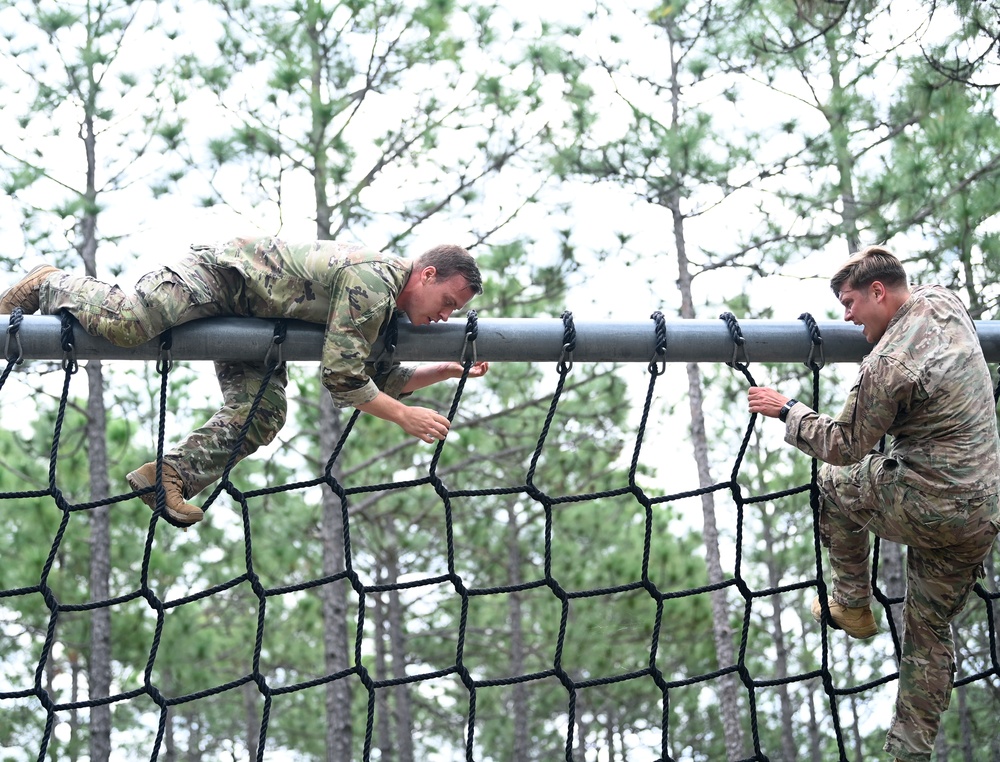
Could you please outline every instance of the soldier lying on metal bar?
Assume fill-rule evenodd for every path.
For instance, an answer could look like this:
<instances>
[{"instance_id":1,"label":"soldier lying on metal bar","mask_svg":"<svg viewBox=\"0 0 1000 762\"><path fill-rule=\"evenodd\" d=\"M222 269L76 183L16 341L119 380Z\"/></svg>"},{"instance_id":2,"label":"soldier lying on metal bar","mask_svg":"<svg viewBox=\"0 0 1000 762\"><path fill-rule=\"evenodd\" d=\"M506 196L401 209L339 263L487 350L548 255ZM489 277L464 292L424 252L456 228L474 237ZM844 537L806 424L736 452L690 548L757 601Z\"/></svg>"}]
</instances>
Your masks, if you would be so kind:
<instances>
[{"instance_id":1,"label":"soldier lying on metal bar","mask_svg":"<svg viewBox=\"0 0 1000 762\"><path fill-rule=\"evenodd\" d=\"M293 319L326 325L322 353L322 380L337 407L353 407L396 424L408 434L429 443L447 437L450 420L432 409L404 404L398 400L418 389L464 373L459 361L410 368L393 361L368 362L374 342L393 327L399 314L405 314L415 326L446 320L482 291L481 275L473 256L456 245L440 245L411 260L327 240L293 245L273 238L237 239L223 246L193 246L187 256L141 277L131 295L114 285L45 265L37 267L0 297L0 313L9 314L17 306L26 314L69 312L89 334L101 337L118 346L131 347L150 341L170 328L200 318L225 315ZM216 372L226 402L217 414L163 456L162 478L168 516L178 525L189 525L203 519L203 509L185 502L221 477L268 368L261 362L216 362ZM241 460L273 440L285 421L287 373L282 365L274 371L237 457ZM133 490L155 485L155 463L147 463L126 476ZM480 377L489 370L486 361L471 365L469 377ZM147 492L140 498L155 510L155 492Z\"/></svg>"}]
</instances>

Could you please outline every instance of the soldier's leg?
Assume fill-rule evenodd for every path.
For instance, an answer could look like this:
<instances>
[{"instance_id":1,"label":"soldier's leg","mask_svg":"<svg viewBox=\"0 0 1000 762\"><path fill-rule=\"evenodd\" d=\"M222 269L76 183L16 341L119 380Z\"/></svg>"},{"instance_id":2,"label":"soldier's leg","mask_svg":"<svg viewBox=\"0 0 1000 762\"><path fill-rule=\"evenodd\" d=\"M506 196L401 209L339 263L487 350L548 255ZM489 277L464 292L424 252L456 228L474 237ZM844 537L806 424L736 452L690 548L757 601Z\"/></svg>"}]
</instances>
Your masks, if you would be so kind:
<instances>
[{"instance_id":1,"label":"soldier's leg","mask_svg":"<svg viewBox=\"0 0 1000 762\"><path fill-rule=\"evenodd\" d=\"M867 457L857 464L841 467L825 464L819 469L818 484L821 494L820 533L822 544L828 548L832 579L831 596L837 603L850 608L870 606L871 598L870 551L870 534L873 517L885 507L885 499L892 499L891 490L882 489L887 484L892 484L885 473L884 458L872 455Z\"/></svg>"},{"instance_id":2,"label":"soldier's leg","mask_svg":"<svg viewBox=\"0 0 1000 762\"><path fill-rule=\"evenodd\" d=\"M172 465L182 478L185 498L190 498L221 477L235 447L266 373L264 363L216 363L216 370L224 398L224 405L207 423L190 434L176 447L164 456L164 462ZM282 364L272 375L243 442L237 453L236 463L272 441L285 422L287 407L285 388L287 384L287 372Z\"/></svg>"},{"instance_id":3,"label":"soldier's leg","mask_svg":"<svg viewBox=\"0 0 1000 762\"><path fill-rule=\"evenodd\" d=\"M127 293L119 287L89 277L61 271L48 277L39 287L39 306L42 314L55 314L64 309L77 319L87 333L104 338L118 346L130 347L145 343L172 327L197 318L241 313L239 301L242 296L242 287L236 274L212 266L199 257L186 257L178 262L174 269L161 269L145 275L137 282L134 293Z\"/></svg>"},{"instance_id":4,"label":"soldier's leg","mask_svg":"<svg viewBox=\"0 0 1000 762\"><path fill-rule=\"evenodd\" d=\"M997 530L992 517L996 515L997 497L992 496L983 500L969 501L947 500L945 509L955 517L942 526L928 527L945 542L956 541L953 545L936 548L912 546L907 549L907 591L904 609L904 630L899 685L894 717L887 736L885 750L908 762L923 762L930 759L943 712L948 708L954 679L954 647L950 623L965 605L975 583L982 575L982 562L990 550ZM929 510L940 512L929 505Z\"/></svg>"}]
</instances>

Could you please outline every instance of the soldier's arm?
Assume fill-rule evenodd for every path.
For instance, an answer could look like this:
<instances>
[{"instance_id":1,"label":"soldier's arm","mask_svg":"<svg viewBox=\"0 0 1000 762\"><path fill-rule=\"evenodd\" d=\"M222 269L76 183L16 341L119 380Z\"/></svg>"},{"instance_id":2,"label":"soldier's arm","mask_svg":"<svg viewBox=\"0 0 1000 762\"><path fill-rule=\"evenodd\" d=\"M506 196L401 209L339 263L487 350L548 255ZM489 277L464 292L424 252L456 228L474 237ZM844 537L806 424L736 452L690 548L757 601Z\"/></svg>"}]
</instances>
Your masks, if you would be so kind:
<instances>
[{"instance_id":1,"label":"soldier's arm","mask_svg":"<svg viewBox=\"0 0 1000 762\"><path fill-rule=\"evenodd\" d=\"M372 400L381 393L366 369L366 362L382 324L393 304L387 285L379 288L377 283L365 283L359 278L356 268L345 267L340 270L331 288L332 298L324 338L322 360L322 380L338 407L359 406Z\"/></svg>"},{"instance_id":2,"label":"soldier's arm","mask_svg":"<svg viewBox=\"0 0 1000 762\"><path fill-rule=\"evenodd\" d=\"M415 406L409 406L380 391L370 402L356 405L359 410L396 424L408 434L424 441L429 442L445 438L450 428L450 423L446 417L431 409Z\"/></svg>"},{"instance_id":3,"label":"soldier's arm","mask_svg":"<svg viewBox=\"0 0 1000 762\"><path fill-rule=\"evenodd\" d=\"M402 388L402 393L409 393L432 385L448 379L461 378L465 367L459 362L446 362L433 365L415 367L411 376ZM483 377L489 369L489 362L477 362L470 365L469 378Z\"/></svg>"},{"instance_id":4,"label":"soldier's arm","mask_svg":"<svg viewBox=\"0 0 1000 762\"><path fill-rule=\"evenodd\" d=\"M802 405L796 405L789 411L786 426L785 441L811 456L834 465L846 465L857 463L871 451L893 423L902 402L914 396L916 381L907 369L891 358L880 358L863 367L840 414L836 418L818 413Z\"/></svg>"}]
</instances>

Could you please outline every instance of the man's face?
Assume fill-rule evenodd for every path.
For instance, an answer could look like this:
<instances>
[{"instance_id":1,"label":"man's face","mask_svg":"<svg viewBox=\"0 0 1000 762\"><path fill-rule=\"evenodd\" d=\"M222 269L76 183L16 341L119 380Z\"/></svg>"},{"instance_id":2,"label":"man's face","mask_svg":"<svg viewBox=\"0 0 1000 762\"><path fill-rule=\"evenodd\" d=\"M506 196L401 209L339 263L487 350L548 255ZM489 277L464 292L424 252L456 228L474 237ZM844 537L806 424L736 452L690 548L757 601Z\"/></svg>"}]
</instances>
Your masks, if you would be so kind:
<instances>
[{"instance_id":1,"label":"man's face","mask_svg":"<svg viewBox=\"0 0 1000 762\"><path fill-rule=\"evenodd\" d=\"M857 289L852 286L844 289L839 294L839 300L844 308L844 320L862 326L864 336L869 343L877 343L884 333L892 316L888 311L885 302L885 290L881 283L877 282Z\"/></svg>"},{"instance_id":2,"label":"man's face","mask_svg":"<svg viewBox=\"0 0 1000 762\"><path fill-rule=\"evenodd\" d=\"M456 274L446 279L439 279L434 268L428 267L418 275L418 285L404 311L413 325L418 326L440 321L446 321L455 311L463 308L475 295L464 276Z\"/></svg>"}]
</instances>

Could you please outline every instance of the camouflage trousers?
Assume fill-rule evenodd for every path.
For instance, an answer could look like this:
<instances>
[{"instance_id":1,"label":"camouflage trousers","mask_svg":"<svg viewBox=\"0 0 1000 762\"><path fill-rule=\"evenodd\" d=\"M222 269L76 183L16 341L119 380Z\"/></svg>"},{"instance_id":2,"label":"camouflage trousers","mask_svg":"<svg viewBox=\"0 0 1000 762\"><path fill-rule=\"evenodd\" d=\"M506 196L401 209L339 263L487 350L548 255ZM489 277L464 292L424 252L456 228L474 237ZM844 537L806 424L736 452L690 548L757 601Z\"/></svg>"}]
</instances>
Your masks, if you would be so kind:
<instances>
[{"instance_id":1,"label":"camouflage trousers","mask_svg":"<svg viewBox=\"0 0 1000 762\"><path fill-rule=\"evenodd\" d=\"M871 604L870 533L907 546L907 589L904 606L904 628L895 713L887 735L885 750L904 762L929 762L943 712L949 707L955 668L951 622L965 605L976 581L983 576L983 564L1000 526L1000 510L996 494L968 499L924 494L900 480L901 463L879 454L871 454L855 465L845 467L821 466L818 483L822 496L820 528L822 543L828 547L832 572L832 599L852 608Z\"/></svg>"},{"instance_id":2,"label":"camouflage trousers","mask_svg":"<svg viewBox=\"0 0 1000 762\"><path fill-rule=\"evenodd\" d=\"M169 269L164 268L145 275L137 283L133 294L92 278L68 273L55 273L42 284L39 294L41 313L54 314L66 309L88 333L123 347L139 346L171 328L199 318L249 314L243 302L243 283L238 274L196 256L188 256ZM220 410L164 456L164 461L175 468L184 482L184 497L191 497L220 478L237 447L234 464L272 441L285 422L287 374L283 365L274 370L242 444L238 438L268 370L263 357L260 362L215 362L215 369L225 402Z\"/></svg>"}]
</instances>

